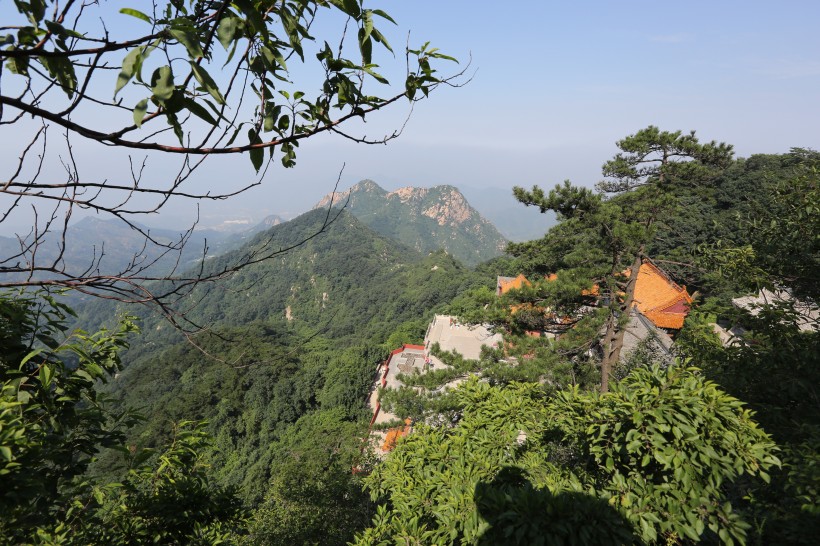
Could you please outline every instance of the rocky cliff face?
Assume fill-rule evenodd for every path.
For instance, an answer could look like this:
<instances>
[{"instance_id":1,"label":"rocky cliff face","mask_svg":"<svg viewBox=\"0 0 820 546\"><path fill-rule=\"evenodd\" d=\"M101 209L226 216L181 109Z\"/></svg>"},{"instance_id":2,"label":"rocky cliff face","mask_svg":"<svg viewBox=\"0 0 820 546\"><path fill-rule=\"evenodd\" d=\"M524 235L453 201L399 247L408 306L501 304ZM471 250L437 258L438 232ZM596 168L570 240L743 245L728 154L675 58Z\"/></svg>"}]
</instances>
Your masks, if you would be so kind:
<instances>
[{"instance_id":1,"label":"rocky cliff face","mask_svg":"<svg viewBox=\"0 0 820 546\"><path fill-rule=\"evenodd\" d=\"M328 194L313 208L323 208L329 206L344 206L360 220L376 231L405 243L422 252L428 252L442 248L466 264L473 265L500 255L503 251L507 242L494 226L471 207L459 190L452 186L436 186L431 188L405 187L389 192L370 180L363 180L346 191Z\"/></svg>"}]
</instances>

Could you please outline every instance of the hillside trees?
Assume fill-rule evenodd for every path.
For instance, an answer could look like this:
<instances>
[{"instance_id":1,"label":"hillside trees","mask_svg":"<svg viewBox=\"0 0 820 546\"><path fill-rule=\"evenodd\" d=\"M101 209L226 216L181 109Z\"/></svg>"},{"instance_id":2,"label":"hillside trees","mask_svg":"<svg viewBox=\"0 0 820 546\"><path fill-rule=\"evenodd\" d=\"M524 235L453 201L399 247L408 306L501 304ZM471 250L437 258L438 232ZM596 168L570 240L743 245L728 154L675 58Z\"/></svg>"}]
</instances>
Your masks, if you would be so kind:
<instances>
[{"instance_id":1,"label":"hillside trees","mask_svg":"<svg viewBox=\"0 0 820 546\"><path fill-rule=\"evenodd\" d=\"M689 321L679 340L681 353L699 364L707 374L734 395L746 401L757 413L757 418L781 448L782 469L773 473L771 483L744 491L752 500L747 516L754 524L761 543L811 544L820 530L819 508L816 493L820 484L817 461L820 450L820 409L817 388L820 378L820 325L816 310L820 294L816 280L818 272L818 222L820 218L820 197L818 193L817 152L796 149L780 157L760 158L778 167L769 171L770 183L756 187L738 221L740 232L745 235L722 245L703 246L702 262L711 264L710 273L717 277L729 277L739 288L754 292L765 287L791 296L759 304L749 309L737 309L718 300L710 302L711 311L742 326L745 332L724 346L716 340L712 329L697 328L704 320Z\"/></svg>"},{"instance_id":2,"label":"hillside trees","mask_svg":"<svg viewBox=\"0 0 820 546\"><path fill-rule=\"evenodd\" d=\"M693 165L693 179L677 178L662 203L677 221L688 214L672 206L705 195L722 198L708 214L688 220L703 223L703 246L679 249L692 255L708 250L697 264L703 276L724 277L719 292L707 292L707 296L731 297L737 289L786 288L801 299L759 306L750 312L709 304L709 311L740 322L747 332L726 347L714 335L713 318L693 311L677 339L678 362L664 370L647 365L613 377L610 392L598 394L574 388L557 389L551 379L530 385L499 381L481 370L488 382L476 381L431 401L436 421L420 405L397 392L394 403L421 416L412 434L404 438L368 482L374 497L382 502L370 529L358 536L359 544L403 542L481 544L506 543L633 543L814 544L818 530L818 403L817 319L799 315L817 301L817 283L808 283L816 264L817 176L811 153L795 151L781 156L757 156L736 162L728 175L713 179L714 171ZM628 225L642 220L642 186L609 199L590 191L565 185L535 197L564 216L543 241L514 246L519 262L533 282L505 300L484 289L455 303L463 316L493 319L526 329L533 317L516 318L521 308L511 310L510 305L529 305L578 311L597 300L591 284L610 272L607 250L618 244L617 234L641 234ZM510 336L533 360L517 362L517 369L540 357L534 349L537 343L567 359L557 342ZM566 335L592 323L588 316L567 328L543 312L539 323ZM557 271L557 279L539 282L531 272L542 276ZM647 235L646 245L670 245ZM589 327L586 335L596 339L602 330ZM670 217L658 215L656 226Z\"/></svg>"},{"instance_id":3,"label":"hillside trees","mask_svg":"<svg viewBox=\"0 0 820 546\"><path fill-rule=\"evenodd\" d=\"M341 546L348 543L357 532L366 527L373 515L374 506L362 488L361 477L351 471L354 464L362 465L362 438L366 431L360 422L350 422L342 407L331 408L306 415L290 428L279 443L273 460L275 471L266 497L255 512L250 525L249 534L251 543L265 545L320 544Z\"/></svg>"},{"instance_id":4,"label":"hillside trees","mask_svg":"<svg viewBox=\"0 0 820 546\"><path fill-rule=\"evenodd\" d=\"M417 426L414 433L400 441L392 454L366 481L375 499L390 501L378 510L371 527L358 537L358 544L388 544L400 540L410 544L597 544L676 543L701 540L744 543L749 524L737 510L739 501L729 496L729 485L746 477L769 481L768 472L779 465L773 440L761 430L743 404L706 379L699 370L676 367L665 369L638 369L603 394L569 389L548 398L539 385L518 383L499 388L473 380L454 392L463 409L461 421L452 426Z\"/></svg>"},{"instance_id":5,"label":"hillside trees","mask_svg":"<svg viewBox=\"0 0 820 546\"><path fill-rule=\"evenodd\" d=\"M422 255L368 229L345 210L325 233L276 261L252 265L218 285L200 285L191 295L199 303L191 317L212 327L192 336L195 343L214 358L207 358L158 317L145 318L142 336L125 355L128 365L110 387L118 408L139 407L145 418L128 432L128 445L158 449L172 441L173 422L205 419L214 442L205 452L211 484L224 489L236 488L236 495L250 511L247 540L258 544L346 543L371 520L373 507L351 468L367 467L361 457L371 413L365 406L379 364L395 346L384 344L393 333L421 338L430 318L458 294L478 285L492 285L492 277L475 274L442 252ZM320 225L327 211L314 210L246 243L249 248L267 239L284 246ZM88 473L115 480L118 468L128 460L119 451L103 451ZM229 256L212 259L215 267ZM285 316L284 308L290 307L290 320Z\"/></svg>"},{"instance_id":6,"label":"hillside trees","mask_svg":"<svg viewBox=\"0 0 820 546\"><path fill-rule=\"evenodd\" d=\"M546 194L536 186L530 191L515 187L515 196L526 205L555 211L564 224L551 231L541 243L528 243L510 246L511 253L523 257L538 268L550 273L560 272L562 265L569 266L572 280L576 282L586 276L587 291L591 289L593 283L598 286L597 300L609 309L602 343L601 392L607 392L612 371L620 359L626 323L633 301L638 272L646 254L646 248L664 214L675 205L670 190L675 187L705 184L732 161L732 146L721 143L700 143L693 133L669 132L650 126L616 143L621 152L603 166L604 180L598 184L599 194L594 194L586 189L573 187L567 182ZM603 198L607 193L618 198Z\"/></svg>"},{"instance_id":7,"label":"hillside trees","mask_svg":"<svg viewBox=\"0 0 820 546\"><path fill-rule=\"evenodd\" d=\"M211 544L235 533L244 515L232 491L212 486L202 456L208 441L202 426L191 422L178 423L170 442L153 450L129 450L124 446L125 430L137 417L130 412L115 411L106 396L97 391L95 383L108 380L121 369L120 352L126 345L125 336L135 328L130 319L125 318L117 330L87 334L78 330L67 334L64 324L69 310L49 298L38 299L31 296L11 298L4 294L0 299L0 423L0 537L3 544L130 544L147 542ZM84 475L93 458L106 446L127 453L127 467L112 481L89 479Z\"/></svg>"},{"instance_id":8,"label":"hillside trees","mask_svg":"<svg viewBox=\"0 0 820 546\"><path fill-rule=\"evenodd\" d=\"M20 215L32 228L18 236L17 248L0 259L0 286L70 287L85 293L132 302L164 304L200 281L213 280L288 249L266 247L215 272L173 270L169 275L159 275L150 268L159 260L180 252L194 229L169 242L155 237L136 220L164 210L173 200L224 200L260 183L275 157L287 168L295 165L296 150L302 141L326 132L363 143L382 143L398 136L400 129L376 139L357 132L353 125L403 101L420 101L440 85L459 85L454 77L439 77L435 62L452 59L426 44L406 51L407 69L402 87L393 89L378 71L378 51L394 52L379 25L395 23L384 10L365 8L359 0L311 0L211 2L172 0L114 10L106 3L39 1L15 2L4 28L0 93L0 120L5 142L18 144L19 160L8 164L0 188L3 199L0 224ZM63 260L69 219L80 209L115 217L143 235L146 246L160 247L160 257L142 251L122 270L106 271L104 247L97 249L85 268L69 268ZM201 170L208 157L246 154L258 175L257 181L214 187ZM122 170L109 174L82 162L77 138L97 154L123 149ZM151 172L149 162L164 156L178 158L177 168L163 167L159 176ZM59 233L56 253L37 253L52 231ZM160 276L175 281L150 288L145 283Z\"/></svg>"},{"instance_id":9,"label":"hillside trees","mask_svg":"<svg viewBox=\"0 0 820 546\"><path fill-rule=\"evenodd\" d=\"M760 268L768 273L770 286L787 286L796 296L817 302L820 295L818 288L820 273L820 153L811 150L795 149L790 154L797 164L789 178L775 183L761 195L762 199L753 203L753 207L746 224L751 245L754 249Z\"/></svg>"}]
</instances>

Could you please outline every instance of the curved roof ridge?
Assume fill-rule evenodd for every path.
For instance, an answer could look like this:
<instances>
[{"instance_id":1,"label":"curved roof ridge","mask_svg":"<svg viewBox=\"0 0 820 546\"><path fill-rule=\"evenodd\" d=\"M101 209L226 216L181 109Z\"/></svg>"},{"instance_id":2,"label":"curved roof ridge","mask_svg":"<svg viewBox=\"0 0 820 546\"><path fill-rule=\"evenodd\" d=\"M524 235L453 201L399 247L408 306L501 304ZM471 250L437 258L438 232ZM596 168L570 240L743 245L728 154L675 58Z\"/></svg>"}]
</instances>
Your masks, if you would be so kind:
<instances>
[{"instance_id":1,"label":"curved roof ridge","mask_svg":"<svg viewBox=\"0 0 820 546\"><path fill-rule=\"evenodd\" d=\"M686 287L679 285L670 277L668 273L657 265L652 259L648 257L644 257L642 263L647 265L660 275L675 288L680 291L686 291Z\"/></svg>"}]
</instances>

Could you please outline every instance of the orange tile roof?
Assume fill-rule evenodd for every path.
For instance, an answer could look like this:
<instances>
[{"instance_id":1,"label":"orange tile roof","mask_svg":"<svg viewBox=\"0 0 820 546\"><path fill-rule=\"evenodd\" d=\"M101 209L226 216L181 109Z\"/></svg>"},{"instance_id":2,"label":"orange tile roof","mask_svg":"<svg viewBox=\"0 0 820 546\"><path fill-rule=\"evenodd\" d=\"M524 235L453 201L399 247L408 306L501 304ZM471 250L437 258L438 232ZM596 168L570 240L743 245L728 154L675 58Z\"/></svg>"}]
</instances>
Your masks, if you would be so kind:
<instances>
[{"instance_id":1,"label":"orange tile roof","mask_svg":"<svg viewBox=\"0 0 820 546\"><path fill-rule=\"evenodd\" d=\"M679 286L664 272L646 258L640 268L636 285L633 305L659 328L678 329L683 327L684 320L688 313L692 300L685 287ZM522 274L511 280L498 282L502 294L513 288L520 288L525 284L529 286L530 282ZM583 296L599 296L599 286L594 284L591 289L582 291ZM511 311L515 313L526 305L511 306ZM557 275L553 273L546 278L551 281L557 280ZM629 276L629 270L625 270L624 275Z\"/></svg>"},{"instance_id":2,"label":"orange tile roof","mask_svg":"<svg viewBox=\"0 0 820 546\"><path fill-rule=\"evenodd\" d=\"M499 289L501 294L505 293L512 289L520 289L525 285L530 286L531 284L526 278L523 274L519 274L518 276L510 280L499 280Z\"/></svg>"},{"instance_id":3,"label":"orange tile roof","mask_svg":"<svg viewBox=\"0 0 820 546\"><path fill-rule=\"evenodd\" d=\"M398 439L407 435L410 430L412 421L409 418L405 420L405 425L402 427L397 427L393 428L388 431L384 442L381 449L386 452L391 451L395 446Z\"/></svg>"},{"instance_id":4,"label":"orange tile roof","mask_svg":"<svg viewBox=\"0 0 820 546\"><path fill-rule=\"evenodd\" d=\"M636 285L633 305L657 326L662 328L679 329L683 327L684 320L689 310L692 300L685 287L679 286L649 260L645 260L640 268Z\"/></svg>"}]
</instances>

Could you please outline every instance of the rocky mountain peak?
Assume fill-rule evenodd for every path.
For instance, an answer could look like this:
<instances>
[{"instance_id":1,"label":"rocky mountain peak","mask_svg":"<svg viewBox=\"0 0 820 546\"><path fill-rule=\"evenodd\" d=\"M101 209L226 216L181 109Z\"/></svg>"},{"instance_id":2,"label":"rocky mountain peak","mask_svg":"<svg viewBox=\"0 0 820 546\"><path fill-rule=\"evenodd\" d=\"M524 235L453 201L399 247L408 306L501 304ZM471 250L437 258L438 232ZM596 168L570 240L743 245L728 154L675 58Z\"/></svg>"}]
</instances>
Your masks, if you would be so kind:
<instances>
[{"instance_id":1,"label":"rocky mountain peak","mask_svg":"<svg viewBox=\"0 0 820 546\"><path fill-rule=\"evenodd\" d=\"M352 188L346 191L338 192L332 192L326 195L318 202L314 205L313 209L324 208L328 208L331 204L335 206L341 203L345 203L350 195Z\"/></svg>"},{"instance_id":2,"label":"rocky mountain peak","mask_svg":"<svg viewBox=\"0 0 820 546\"><path fill-rule=\"evenodd\" d=\"M335 206L347 203L350 197L360 194L374 194L378 196L386 195L388 193L375 182L369 179L365 179L352 186L347 190L339 192L332 192L324 196L312 209L322 208L326 208L331 205Z\"/></svg>"},{"instance_id":3,"label":"rocky mountain peak","mask_svg":"<svg viewBox=\"0 0 820 546\"><path fill-rule=\"evenodd\" d=\"M382 194L388 193L374 181L369 179L365 179L352 186L349 191L356 192L361 191L372 192L376 192Z\"/></svg>"},{"instance_id":4,"label":"rocky mountain peak","mask_svg":"<svg viewBox=\"0 0 820 546\"><path fill-rule=\"evenodd\" d=\"M470 266L501 254L507 242L494 226L473 209L458 189L450 185L435 186L430 188L407 186L388 192L371 180L363 180L346 191L328 194L313 208L347 205L348 210L367 225L420 251L427 252L442 248Z\"/></svg>"},{"instance_id":5,"label":"rocky mountain peak","mask_svg":"<svg viewBox=\"0 0 820 546\"><path fill-rule=\"evenodd\" d=\"M261 221L259 225L264 228L269 228L280 224L284 221L280 216L276 215L268 215Z\"/></svg>"},{"instance_id":6,"label":"rocky mountain peak","mask_svg":"<svg viewBox=\"0 0 820 546\"><path fill-rule=\"evenodd\" d=\"M385 196L389 199L397 199L402 203L406 203L412 201L418 201L426 197L430 190L429 188L419 188L410 186L406 186L389 193Z\"/></svg>"},{"instance_id":7,"label":"rocky mountain peak","mask_svg":"<svg viewBox=\"0 0 820 546\"><path fill-rule=\"evenodd\" d=\"M439 226L449 225L452 226L457 226L465 222L478 215L467 202L461 193L456 189L452 187L445 187L437 202L429 206L422 211L424 215L435 220Z\"/></svg>"}]
</instances>

